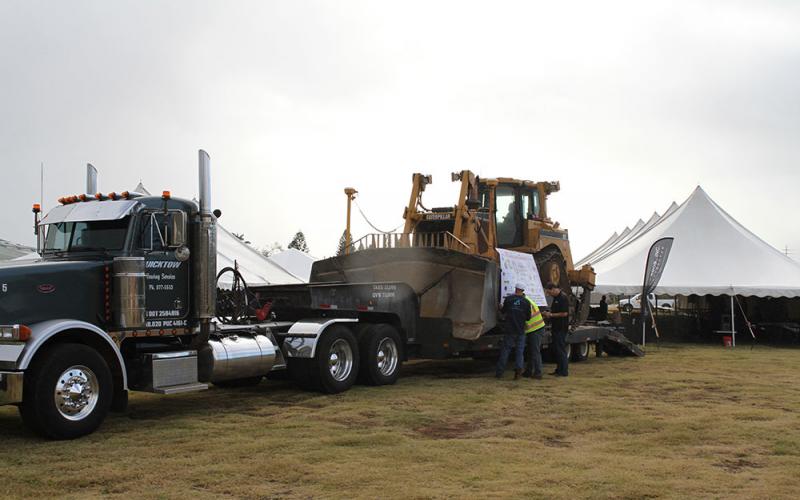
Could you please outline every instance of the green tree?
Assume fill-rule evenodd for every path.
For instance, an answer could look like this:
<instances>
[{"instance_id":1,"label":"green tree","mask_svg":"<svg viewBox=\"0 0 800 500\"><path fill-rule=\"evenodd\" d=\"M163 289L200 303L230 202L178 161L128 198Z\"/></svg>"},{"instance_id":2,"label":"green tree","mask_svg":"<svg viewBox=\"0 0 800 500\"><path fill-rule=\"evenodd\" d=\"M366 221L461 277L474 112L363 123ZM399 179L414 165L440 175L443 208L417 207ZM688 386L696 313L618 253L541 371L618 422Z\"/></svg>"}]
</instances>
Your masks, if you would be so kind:
<instances>
[{"instance_id":1,"label":"green tree","mask_svg":"<svg viewBox=\"0 0 800 500\"><path fill-rule=\"evenodd\" d=\"M346 229L342 234L338 243L336 254L337 256L342 255L344 255L346 246Z\"/></svg>"},{"instance_id":2,"label":"green tree","mask_svg":"<svg viewBox=\"0 0 800 500\"><path fill-rule=\"evenodd\" d=\"M289 242L288 248L293 248L301 251L307 253L309 252L308 246L306 240L304 233L299 229L295 235L290 243Z\"/></svg>"}]
</instances>

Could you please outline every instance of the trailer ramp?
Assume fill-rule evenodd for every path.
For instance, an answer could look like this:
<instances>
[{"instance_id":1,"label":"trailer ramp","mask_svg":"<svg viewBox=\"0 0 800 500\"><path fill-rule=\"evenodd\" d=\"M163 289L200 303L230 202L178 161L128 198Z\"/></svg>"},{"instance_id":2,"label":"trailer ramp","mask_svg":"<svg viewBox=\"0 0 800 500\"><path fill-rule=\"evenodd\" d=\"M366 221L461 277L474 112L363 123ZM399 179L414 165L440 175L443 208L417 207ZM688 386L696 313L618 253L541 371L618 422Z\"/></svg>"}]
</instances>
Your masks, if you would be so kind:
<instances>
[{"instance_id":1,"label":"trailer ramp","mask_svg":"<svg viewBox=\"0 0 800 500\"><path fill-rule=\"evenodd\" d=\"M636 344L627 339L622 333L612 330L607 330L607 334L598 343L598 355L600 355L600 349L608 354L612 356L630 356L643 357L646 353Z\"/></svg>"},{"instance_id":2,"label":"trailer ramp","mask_svg":"<svg viewBox=\"0 0 800 500\"><path fill-rule=\"evenodd\" d=\"M624 334L611 328L600 326L590 325L578 326L570 332L567 338L567 342L571 344L576 344L584 342L592 342L597 344L597 355L600 356L604 352L611 356L635 356L640 357L644 356L644 352L635 344L626 338Z\"/></svg>"}]
</instances>

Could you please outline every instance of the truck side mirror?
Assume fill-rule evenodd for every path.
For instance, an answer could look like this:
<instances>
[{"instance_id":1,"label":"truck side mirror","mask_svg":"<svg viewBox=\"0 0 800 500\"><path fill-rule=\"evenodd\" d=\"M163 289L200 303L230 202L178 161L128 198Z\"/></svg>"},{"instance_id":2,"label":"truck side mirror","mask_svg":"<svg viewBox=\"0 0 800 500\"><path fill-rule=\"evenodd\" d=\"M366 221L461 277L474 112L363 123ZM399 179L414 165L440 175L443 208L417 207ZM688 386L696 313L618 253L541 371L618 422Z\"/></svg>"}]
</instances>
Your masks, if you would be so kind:
<instances>
[{"instance_id":1,"label":"truck side mirror","mask_svg":"<svg viewBox=\"0 0 800 500\"><path fill-rule=\"evenodd\" d=\"M170 211L168 215L168 223L167 246L170 248L177 248L186 245L187 222L186 213L182 211Z\"/></svg>"}]
</instances>

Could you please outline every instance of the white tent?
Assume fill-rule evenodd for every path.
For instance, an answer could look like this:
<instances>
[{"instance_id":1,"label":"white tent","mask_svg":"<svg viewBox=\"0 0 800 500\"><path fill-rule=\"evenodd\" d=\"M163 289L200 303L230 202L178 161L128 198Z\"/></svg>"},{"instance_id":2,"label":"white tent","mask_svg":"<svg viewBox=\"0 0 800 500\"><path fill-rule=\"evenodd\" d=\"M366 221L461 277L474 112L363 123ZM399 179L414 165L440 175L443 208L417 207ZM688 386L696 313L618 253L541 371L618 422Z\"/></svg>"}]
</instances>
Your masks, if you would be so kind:
<instances>
[{"instance_id":1,"label":"white tent","mask_svg":"<svg viewBox=\"0 0 800 500\"><path fill-rule=\"evenodd\" d=\"M615 242L613 251L606 251L598 257L588 256L588 261L597 272L597 293L634 294L641 291L645 264L649 249L654 242L663 237L675 237L666 267L655 293L673 295L735 295L765 297L800 297L800 265L747 230L720 207L698 186L685 202L675 209L670 208L658 221L625 242Z\"/></svg>"},{"instance_id":2,"label":"white tent","mask_svg":"<svg viewBox=\"0 0 800 500\"><path fill-rule=\"evenodd\" d=\"M14 243L0 238L0 261L11 260L27 255L34 251L34 249L30 247Z\"/></svg>"},{"instance_id":3,"label":"white tent","mask_svg":"<svg viewBox=\"0 0 800 500\"><path fill-rule=\"evenodd\" d=\"M588 263L597 261L601 255L605 254L605 251L615 245L619 241L629 235L631 231L630 227L626 227L621 233L614 233L606 242L591 253L577 262L574 266L579 268Z\"/></svg>"},{"instance_id":4,"label":"white tent","mask_svg":"<svg viewBox=\"0 0 800 500\"><path fill-rule=\"evenodd\" d=\"M268 259L304 282L309 282L313 262L317 259L305 252L292 248L286 250L272 255Z\"/></svg>"},{"instance_id":5,"label":"white tent","mask_svg":"<svg viewBox=\"0 0 800 500\"><path fill-rule=\"evenodd\" d=\"M37 260L41 258L40 254L34 251L33 251L21 256L10 260L14 261L18 261Z\"/></svg>"},{"instance_id":6,"label":"white tent","mask_svg":"<svg viewBox=\"0 0 800 500\"><path fill-rule=\"evenodd\" d=\"M217 266L218 270L228 267L234 267L234 261L248 285L285 284L302 283L302 280L268 259L255 249L238 238L217 223ZM230 286L232 279L232 273L227 273L221 277L220 286Z\"/></svg>"}]
</instances>

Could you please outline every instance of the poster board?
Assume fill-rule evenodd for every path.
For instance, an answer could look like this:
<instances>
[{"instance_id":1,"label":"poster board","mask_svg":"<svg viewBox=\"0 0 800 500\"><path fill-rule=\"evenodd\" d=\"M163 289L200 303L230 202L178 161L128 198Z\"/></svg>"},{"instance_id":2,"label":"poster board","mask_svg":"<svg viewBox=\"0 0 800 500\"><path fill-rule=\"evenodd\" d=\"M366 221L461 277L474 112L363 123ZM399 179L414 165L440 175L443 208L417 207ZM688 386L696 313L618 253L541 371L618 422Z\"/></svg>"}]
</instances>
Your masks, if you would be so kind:
<instances>
[{"instance_id":1,"label":"poster board","mask_svg":"<svg viewBox=\"0 0 800 500\"><path fill-rule=\"evenodd\" d=\"M525 253L501 249L498 248L497 251L500 257L501 281L500 292L501 290L501 301L505 297L514 293L515 289L515 284L519 282L525 286L525 294L529 297L540 307L548 307L546 297L542 285L538 270L533 255Z\"/></svg>"}]
</instances>

